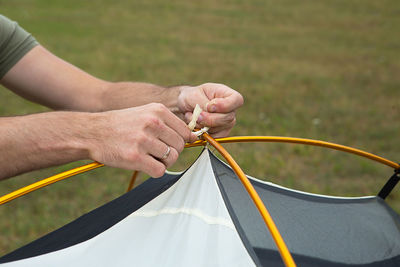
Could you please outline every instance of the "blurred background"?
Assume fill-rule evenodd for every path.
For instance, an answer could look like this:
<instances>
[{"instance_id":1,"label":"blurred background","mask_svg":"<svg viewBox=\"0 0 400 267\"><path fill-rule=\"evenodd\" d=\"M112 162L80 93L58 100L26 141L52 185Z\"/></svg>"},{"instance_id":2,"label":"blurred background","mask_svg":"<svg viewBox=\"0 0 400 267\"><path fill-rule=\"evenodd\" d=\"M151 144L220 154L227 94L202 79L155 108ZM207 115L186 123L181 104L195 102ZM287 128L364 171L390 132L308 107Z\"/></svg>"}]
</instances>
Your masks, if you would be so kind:
<instances>
[{"instance_id":1,"label":"blurred background","mask_svg":"<svg viewBox=\"0 0 400 267\"><path fill-rule=\"evenodd\" d=\"M311 138L352 146L387 158L396 162L400 161L400 2L396 0L338 0L334 1L258 0L201 1L123 0L110 1L52 0L24 0L12 1L0 0L0 13L18 22L44 46L58 56L94 75L110 81L144 81L166 86L182 84L196 85L206 82L217 82L226 84L243 94L245 103L238 113L237 125L230 135L269 135ZM225 145L247 174L285 186L310 192L342 196L375 195L393 172L390 168L356 156L320 148L299 145L262 143ZM69 222L83 214L125 193L131 175L130 171L106 167L63 181L23 197L0 207L0 255L7 253ZM23 100L4 88L0 88L0 117L48 111L43 107ZM41 179L86 163L78 162L67 165L29 173L0 183L0 196ZM195 159L201 148L186 149L172 170L183 170ZM400 195L398 187L388 198L388 203L400 213ZM142 174L137 183L147 178Z\"/></svg>"}]
</instances>

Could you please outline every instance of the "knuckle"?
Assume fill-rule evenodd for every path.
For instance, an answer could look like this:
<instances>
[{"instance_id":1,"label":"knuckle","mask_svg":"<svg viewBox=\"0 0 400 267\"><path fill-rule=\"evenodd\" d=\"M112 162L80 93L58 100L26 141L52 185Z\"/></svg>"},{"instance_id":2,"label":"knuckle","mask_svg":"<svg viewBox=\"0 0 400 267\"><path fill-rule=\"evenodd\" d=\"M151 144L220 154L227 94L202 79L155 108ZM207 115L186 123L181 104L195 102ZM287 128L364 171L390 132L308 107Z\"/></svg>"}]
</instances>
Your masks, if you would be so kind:
<instances>
[{"instance_id":1,"label":"knuckle","mask_svg":"<svg viewBox=\"0 0 400 267\"><path fill-rule=\"evenodd\" d=\"M127 156L127 160L131 162L139 162L141 158L139 153L135 150L133 150L133 149L129 151L126 156Z\"/></svg>"},{"instance_id":2,"label":"knuckle","mask_svg":"<svg viewBox=\"0 0 400 267\"><path fill-rule=\"evenodd\" d=\"M147 117L145 123L144 121L145 125L145 128L149 128L154 129L152 128L157 128L161 127L161 123L162 125L160 118L156 117L158 116L151 115Z\"/></svg>"},{"instance_id":3,"label":"knuckle","mask_svg":"<svg viewBox=\"0 0 400 267\"><path fill-rule=\"evenodd\" d=\"M164 105L160 103L152 103L152 107L155 112L164 112L166 109L165 105Z\"/></svg>"},{"instance_id":4,"label":"knuckle","mask_svg":"<svg viewBox=\"0 0 400 267\"><path fill-rule=\"evenodd\" d=\"M136 143L139 145L147 142L149 138L147 135L142 132L140 133L138 133L135 138Z\"/></svg>"},{"instance_id":5,"label":"knuckle","mask_svg":"<svg viewBox=\"0 0 400 267\"><path fill-rule=\"evenodd\" d=\"M153 109L157 109L157 107L161 105L160 103L152 102L153 103L149 103L148 106L149 108Z\"/></svg>"}]
</instances>

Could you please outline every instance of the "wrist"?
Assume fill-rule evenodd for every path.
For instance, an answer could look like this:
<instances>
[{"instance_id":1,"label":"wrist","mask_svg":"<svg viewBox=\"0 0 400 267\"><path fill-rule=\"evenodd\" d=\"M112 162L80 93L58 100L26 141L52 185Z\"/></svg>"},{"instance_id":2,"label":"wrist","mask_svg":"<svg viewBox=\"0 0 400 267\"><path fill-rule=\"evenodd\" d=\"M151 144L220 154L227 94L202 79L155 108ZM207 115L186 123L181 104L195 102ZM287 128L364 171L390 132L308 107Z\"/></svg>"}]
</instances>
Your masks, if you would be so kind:
<instances>
[{"instance_id":1,"label":"wrist","mask_svg":"<svg viewBox=\"0 0 400 267\"><path fill-rule=\"evenodd\" d=\"M164 90L165 97L164 98L163 104L173 113L180 118L183 118L181 108L180 110L179 102L182 91L189 86L183 85L178 85L180 86L176 86L166 87Z\"/></svg>"},{"instance_id":2,"label":"wrist","mask_svg":"<svg viewBox=\"0 0 400 267\"><path fill-rule=\"evenodd\" d=\"M92 132L88 122L91 121L92 113L78 112L53 112L43 114L44 116L37 118L38 125L48 125L48 127L44 127L41 131L43 135L37 143L38 152L46 153L50 155L57 153L59 156L55 157L65 162L85 159L89 159L89 151Z\"/></svg>"},{"instance_id":3,"label":"wrist","mask_svg":"<svg viewBox=\"0 0 400 267\"><path fill-rule=\"evenodd\" d=\"M102 143L104 140L110 137L110 132L113 133L110 129L112 128L110 120L110 116L112 116L113 111L107 111L103 112L93 113L84 114L84 120L85 124L81 128L79 126L75 136L76 138L74 143L76 146L87 159L98 161L103 155L99 155L99 151L101 151Z\"/></svg>"},{"instance_id":4,"label":"wrist","mask_svg":"<svg viewBox=\"0 0 400 267\"><path fill-rule=\"evenodd\" d=\"M183 86L179 86L177 99L176 110L174 113L179 117L184 120L185 116L185 113L189 110L191 110L187 103L187 93L186 93L189 88L192 88L192 86L184 85Z\"/></svg>"},{"instance_id":5,"label":"wrist","mask_svg":"<svg viewBox=\"0 0 400 267\"><path fill-rule=\"evenodd\" d=\"M102 144L104 140L110 138L110 134L113 134L111 123L112 124L113 115L113 111L104 111L106 112L86 113L79 113L75 114L75 119L73 123L73 128L70 133L69 137L69 142L67 143L68 149L72 149L80 159L85 159L98 160L101 156L97 154L101 151Z\"/></svg>"}]
</instances>

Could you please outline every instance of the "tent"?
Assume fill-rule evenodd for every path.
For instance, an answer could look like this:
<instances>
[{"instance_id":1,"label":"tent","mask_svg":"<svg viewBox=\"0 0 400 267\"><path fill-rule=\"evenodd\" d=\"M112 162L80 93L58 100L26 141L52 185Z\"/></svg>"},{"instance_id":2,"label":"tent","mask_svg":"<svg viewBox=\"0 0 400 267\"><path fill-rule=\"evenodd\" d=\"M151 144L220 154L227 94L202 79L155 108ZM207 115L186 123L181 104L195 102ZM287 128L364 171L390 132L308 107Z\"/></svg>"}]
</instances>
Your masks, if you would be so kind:
<instances>
[{"instance_id":1,"label":"tent","mask_svg":"<svg viewBox=\"0 0 400 267\"><path fill-rule=\"evenodd\" d=\"M167 173L160 179L151 178L133 190L45 236L0 258L0 267L35 266L220 266L285 266L276 245L258 210L233 169L205 148L193 165L182 173ZM290 251L297 266L400 266L400 216L387 205L382 196L389 193L398 178L397 170L379 195L353 198L318 195L289 189L248 176L251 184L267 207Z\"/></svg>"}]
</instances>

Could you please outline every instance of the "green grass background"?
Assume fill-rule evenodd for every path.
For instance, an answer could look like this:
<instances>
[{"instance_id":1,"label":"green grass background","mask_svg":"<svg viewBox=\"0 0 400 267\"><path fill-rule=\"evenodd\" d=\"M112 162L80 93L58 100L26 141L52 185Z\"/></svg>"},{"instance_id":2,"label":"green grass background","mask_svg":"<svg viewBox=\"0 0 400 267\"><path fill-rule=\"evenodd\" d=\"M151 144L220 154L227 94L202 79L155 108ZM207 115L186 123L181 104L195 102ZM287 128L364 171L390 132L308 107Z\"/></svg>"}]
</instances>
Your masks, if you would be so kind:
<instances>
[{"instance_id":1,"label":"green grass background","mask_svg":"<svg viewBox=\"0 0 400 267\"><path fill-rule=\"evenodd\" d=\"M294 0L198 1L138 1L24 0L12 1L0 0L0 13L17 21L37 38L39 42L60 57L101 78L114 81L126 80L145 81L163 85L190 84L195 85L210 81L224 83L241 92L245 99L245 104L238 113L238 122L231 135L271 135L313 138L356 147L396 161L400 160L400 101L400 2L396 0L374 0L298 1ZM345 196L357 196L375 194L393 172L390 168L352 155L320 148L282 144L235 144L226 146L247 173L286 186L311 192ZM98 206L122 194L126 189L131 172L110 168L101 168L38 191L0 207L0 254L6 253L59 227ZM47 109L23 100L5 89L0 87L0 117L46 111ZM0 194L4 194L40 179L82 164L81 162L22 175L0 183ZM191 149L184 152L174 170L182 169L197 156L199 149ZM397 188L387 201L400 212L400 194Z\"/></svg>"}]
</instances>

